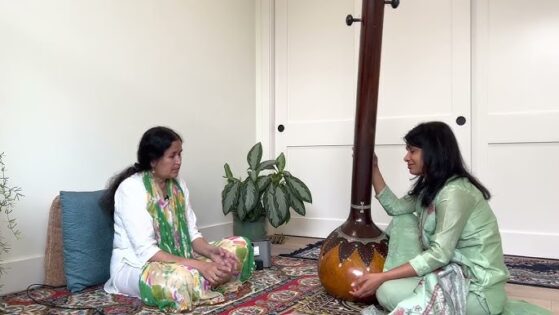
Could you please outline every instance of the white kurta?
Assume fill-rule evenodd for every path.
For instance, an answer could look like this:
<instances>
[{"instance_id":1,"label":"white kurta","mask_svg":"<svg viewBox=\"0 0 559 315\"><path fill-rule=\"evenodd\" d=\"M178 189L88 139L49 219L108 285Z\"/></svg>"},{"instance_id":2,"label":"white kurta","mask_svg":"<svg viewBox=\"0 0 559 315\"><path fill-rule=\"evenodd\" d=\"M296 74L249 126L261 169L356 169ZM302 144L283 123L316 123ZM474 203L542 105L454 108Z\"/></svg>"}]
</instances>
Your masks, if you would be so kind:
<instances>
[{"instance_id":1,"label":"white kurta","mask_svg":"<svg viewBox=\"0 0 559 315\"><path fill-rule=\"evenodd\" d=\"M143 267L153 255L159 251L153 225L153 220L147 209L148 194L143 182L142 173L137 173L124 180L117 189L115 195L114 230L114 236L110 270L110 279L105 283L104 288L106 292L116 294L123 294L131 296L140 297L139 286L140 275ZM185 195L186 215L191 242L202 236L196 225L196 217L189 203L189 192L183 180L177 179Z\"/></svg>"}]
</instances>

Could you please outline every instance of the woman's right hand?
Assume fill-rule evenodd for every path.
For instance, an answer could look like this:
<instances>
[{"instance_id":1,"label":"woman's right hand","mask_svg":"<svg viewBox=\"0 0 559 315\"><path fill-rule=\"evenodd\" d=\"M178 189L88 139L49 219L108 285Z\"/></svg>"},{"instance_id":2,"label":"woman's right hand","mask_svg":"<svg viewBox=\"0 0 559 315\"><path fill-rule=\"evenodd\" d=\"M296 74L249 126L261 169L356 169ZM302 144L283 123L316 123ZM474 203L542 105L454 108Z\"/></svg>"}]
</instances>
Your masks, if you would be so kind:
<instances>
[{"instance_id":1,"label":"woman's right hand","mask_svg":"<svg viewBox=\"0 0 559 315\"><path fill-rule=\"evenodd\" d=\"M372 178L373 178L377 177L380 172L378 164L378 158L376 154L377 153L373 153L372 163L371 172Z\"/></svg>"},{"instance_id":2,"label":"woman's right hand","mask_svg":"<svg viewBox=\"0 0 559 315\"><path fill-rule=\"evenodd\" d=\"M371 170L372 182L375 193L375 194L379 194L384 188L386 185L378 165L378 158L376 154L377 153L373 153L372 166Z\"/></svg>"},{"instance_id":3,"label":"woman's right hand","mask_svg":"<svg viewBox=\"0 0 559 315\"><path fill-rule=\"evenodd\" d=\"M373 168L378 168L378 158L376 154L377 153L373 153L373 157L372 164Z\"/></svg>"},{"instance_id":4,"label":"woman's right hand","mask_svg":"<svg viewBox=\"0 0 559 315\"><path fill-rule=\"evenodd\" d=\"M220 285L229 281L232 277L232 273L229 268L223 265L218 264L210 261L211 262L203 262L199 270L202 274L205 279L209 281L212 287L216 287Z\"/></svg>"}]
</instances>

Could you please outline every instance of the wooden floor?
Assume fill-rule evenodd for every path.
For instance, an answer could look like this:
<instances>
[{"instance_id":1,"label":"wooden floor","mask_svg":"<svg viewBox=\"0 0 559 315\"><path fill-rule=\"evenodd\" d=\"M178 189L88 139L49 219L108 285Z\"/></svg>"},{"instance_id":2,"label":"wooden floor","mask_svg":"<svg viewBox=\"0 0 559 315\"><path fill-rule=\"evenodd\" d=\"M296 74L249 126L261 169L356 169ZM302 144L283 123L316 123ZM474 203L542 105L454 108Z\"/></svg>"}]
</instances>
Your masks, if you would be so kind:
<instances>
[{"instance_id":1,"label":"wooden floor","mask_svg":"<svg viewBox=\"0 0 559 315\"><path fill-rule=\"evenodd\" d=\"M510 298L514 299L523 300L543 307L552 311L554 315L559 315L559 289L550 289L528 286L510 284L506 284L506 289ZM282 244L272 244L272 255L286 254L298 249L302 248L309 244L317 242L320 239L289 236L285 236L284 243Z\"/></svg>"}]
</instances>

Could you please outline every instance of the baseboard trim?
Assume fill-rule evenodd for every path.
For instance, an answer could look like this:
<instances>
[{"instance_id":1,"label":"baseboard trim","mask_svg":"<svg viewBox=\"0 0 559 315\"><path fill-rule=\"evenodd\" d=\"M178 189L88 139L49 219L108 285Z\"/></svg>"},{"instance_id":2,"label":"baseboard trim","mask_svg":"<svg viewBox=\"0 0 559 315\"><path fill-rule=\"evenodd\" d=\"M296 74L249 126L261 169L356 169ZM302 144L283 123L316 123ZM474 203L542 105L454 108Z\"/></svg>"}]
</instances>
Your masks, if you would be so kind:
<instances>
[{"instance_id":1,"label":"baseboard trim","mask_svg":"<svg viewBox=\"0 0 559 315\"><path fill-rule=\"evenodd\" d=\"M326 238L333 231L345 222L345 219L326 219L322 218L292 217L288 224L278 227L275 231L275 233L281 233L289 235L318 238ZM384 230L388 224L374 222L378 227Z\"/></svg>"},{"instance_id":2,"label":"baseboard trim","mask_svg":"<svg viewBox=\"0 0 559 315\"><path fill-rule=\"evenodd\" d=\"M221 223L200 227L199 226L199 230L203 235L206 240L211 241L219 240L226 237L232 236L233 230L233 222L227 222L225 223Z\"/></svg>"},{"instance_id":3,"label":"baseboard trim","mask_svg":"<svg viewBox=\"0 0 559 315\"><path fill-rule=\"evenodd\" d=\"M559 253L557 250L557 244L559 244L559 234L555 233L542 233L530 231L506 230L501 230L501 234L503 242L503 249L506 254L533 257L537 257L559 259Z\"/></svg>"},{"instance_id":4,"label":"baseboard trim","mask_svg":"<svg viewBox=\"0 0 559 315\"><path fill-rule=\"evenodd\" d=\"M44 255L37 256L7 261L2 261L0 264L5 269L1 279L2 288L0 288L0 295L7 294L24 290L31 284L40 284L44 282L44 271L43 267Z\"/></svg>"}]
</instances>

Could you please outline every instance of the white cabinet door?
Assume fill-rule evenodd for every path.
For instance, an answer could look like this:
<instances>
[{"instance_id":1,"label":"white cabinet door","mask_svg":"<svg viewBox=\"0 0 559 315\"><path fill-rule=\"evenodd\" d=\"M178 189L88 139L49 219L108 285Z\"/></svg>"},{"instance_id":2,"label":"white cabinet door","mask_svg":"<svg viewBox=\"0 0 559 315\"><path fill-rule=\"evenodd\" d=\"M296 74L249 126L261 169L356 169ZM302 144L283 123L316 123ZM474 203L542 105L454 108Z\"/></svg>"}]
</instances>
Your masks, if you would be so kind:
<instances>
[{"instance_id":1,"label":"white cabinet door","mask_svg":"<svg viewBox=\"0 0 559 315\"><path fill-rule=\"evenodd\" d=\"M308 206L306 217L294 216L288 224L280 228L281 232L294 235L324 237L343 222L349 214L351 182L351 148L353 144L359 43L359 23L349 27L344 24L347 13L357 17L361 16L361 1L345 0L276 0L275 5L275 153L284 152L287 158L287 169L307 183L313 194L314 203ZM410 177L403 163L404 148L402 138L407 131L422 121L439 120L447 122L455 131L467 163L470 159L470 14L469 0L439 0L435 1L404 1L396 11L387 5L385 13L376 143L381 165L388 182L396 193L403 194L408 190ZM377 203L373 201L373 220L382 228L389 220ZM465 116L467 123L459 127L455 121L458 116ZM283 132L278 131L279 124L284 126Z\"/></svg>"},{"instance_id":2,"label":"white cabinet door","mask_svg":"<svg viewBox=\"0 0 559 315\"><path fill-rule=\"evenodd\" d=\"M474 64L473 71L474 93L473 106L475 119L474 132L474 168L493 194L491 204L499 220L505 253L512 254L559 258L559 230L557 222L559 218L559 163L559 0L541 0L533 3L519 0L478 0L474 11Z\"/></svg>"}]
</instances>

